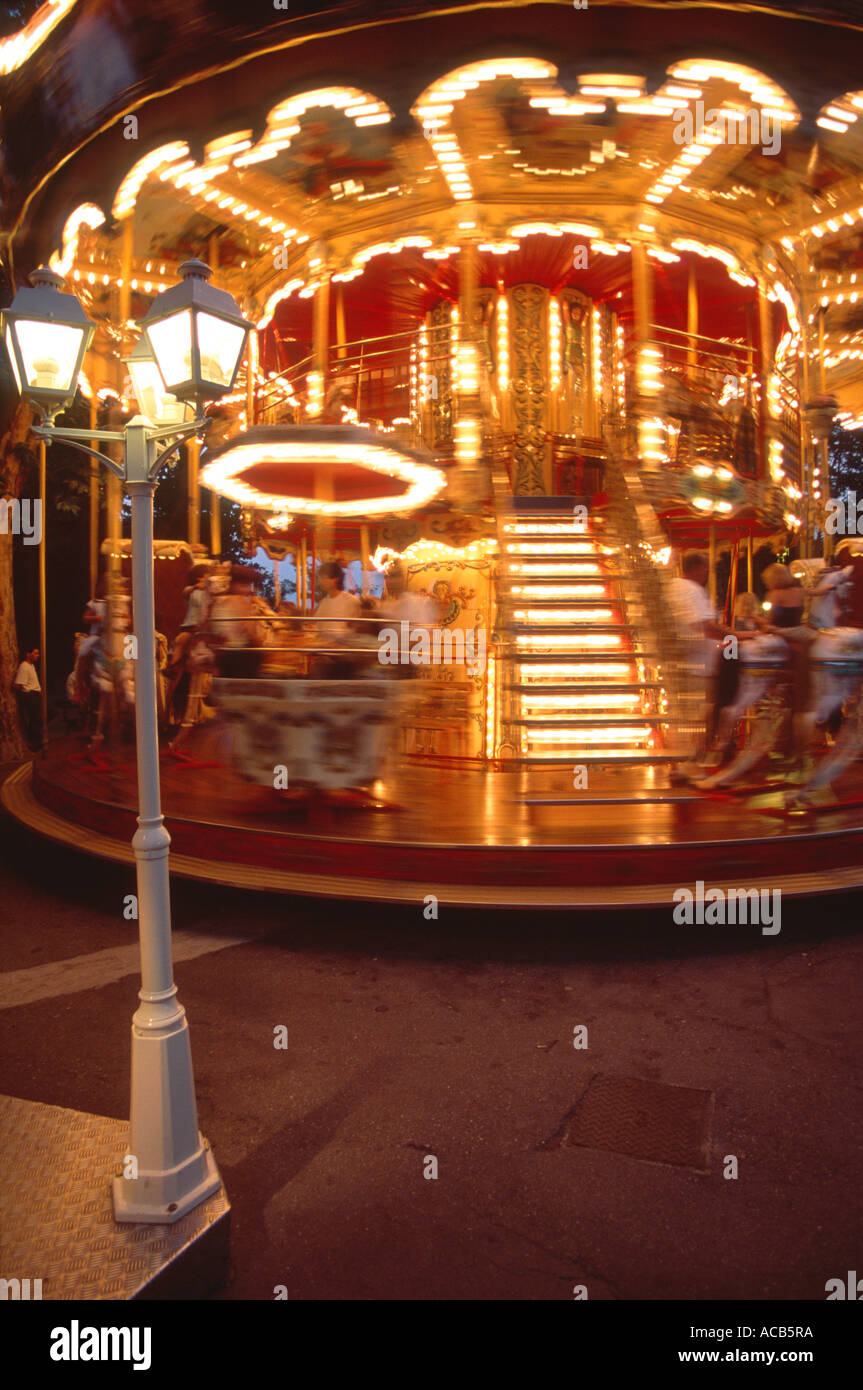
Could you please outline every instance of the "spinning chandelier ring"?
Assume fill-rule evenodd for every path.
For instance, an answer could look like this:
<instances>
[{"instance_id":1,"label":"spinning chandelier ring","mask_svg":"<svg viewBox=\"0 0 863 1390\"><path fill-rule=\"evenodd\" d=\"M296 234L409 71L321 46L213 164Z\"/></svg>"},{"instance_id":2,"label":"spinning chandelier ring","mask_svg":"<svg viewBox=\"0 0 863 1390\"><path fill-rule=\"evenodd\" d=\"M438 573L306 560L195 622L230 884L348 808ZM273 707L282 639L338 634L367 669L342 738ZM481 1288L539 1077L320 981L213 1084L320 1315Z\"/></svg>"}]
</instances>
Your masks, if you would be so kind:
<instances>
[{"instance_id":1,"label":"spinning chandelier ring","mask_svg":"<svg viewBox=\"0 0 863 1390\"><path fill-rule=\"evenodd\" d=\"M354 426L280 425L253 427L202 455L201 483L206 487L246 508L282 515L375 517L417 510L439 495L447 479L428 453L402 446L370 429ZM329 500L290 490L292 473L316 464L346 470L348 479L354 472L357 482L367 483L369 474L384 477L403 485L402 492L368 496L357 486L355 495ZM249 481L248 475L261 466L284 465L285 491L268 491Z\"/></svg>"}]
</instances>

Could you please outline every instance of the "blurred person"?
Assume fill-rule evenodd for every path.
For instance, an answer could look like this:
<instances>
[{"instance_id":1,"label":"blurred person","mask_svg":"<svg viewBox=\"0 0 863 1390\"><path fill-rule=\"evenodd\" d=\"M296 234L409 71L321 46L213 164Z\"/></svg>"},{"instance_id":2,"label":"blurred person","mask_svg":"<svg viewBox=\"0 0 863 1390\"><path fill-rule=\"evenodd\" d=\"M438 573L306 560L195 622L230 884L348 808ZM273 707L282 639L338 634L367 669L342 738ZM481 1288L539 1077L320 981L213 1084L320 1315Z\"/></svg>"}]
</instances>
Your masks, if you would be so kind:
<instances>
[{"instance_id":1,"label":"blurred person","mask_svg":"<svg viewBox=\"0 0 863 1390\"><path fill-rule=\"evenodd\" d=\"M217 663L220 675L233 678L246 678L256 676L260 662L260 652L251 649L262 647L265 635L254 593L255 574L245 566L233 565L230 571L230 579L227 593L214 598L209 614L213 644L217 646Z\"/></svg>"},{"instance_id":2,"label":"blurred person","mask_svg":"<svg viewBox=\"0 0 863 1390\"><path fill-rule=\"evenodd\" d=\"M83 702L83 690L85 683L85 661L98 646L107 628L107 606L108 576L104 574L98 579L94 597L89 600L85 607L82 617L82 624L86 634L82 639L76 651L76 681L79 692L79 698Z\"/></svg>"},{"instance_id":3,"label":"blurred person","mask_svg":"<svg viewBox=\"0 0 863 1390\"><path fill-rule=\"evenodd\" d=\"M803 620L805 601L805 592L801 584L792 574L790 569L784 564L773 563L763 571L762 580L766 589L765 605L768 616L768 629L782 635L786 630L803 626Z\"/></svg>"},{"instance_id":4,"label":"blurred person","mask_svg":"<svg viewBox=\"0 0 863 1390\"><path fill-rule=\"evenodd\" d=\"M389 625L384 631L391 633L396 624L408 624L406 628L399 627L397 635L400 650L410 651L413 635L416 629L430 630L438 625L439 617L438 607L428 596L409 590L407 586L408 577L406 568L397 560L386 571L385 591L379 605L379 612ZM417 665L399 662L385 667L387 674L393 677L403 679L418 678L420 673Z\"/></svg>"},{"instance_id":5,"label":"blurred person","mask_svg":"<svg viewBox=\"0 0 863 1390\"><path fill-rule=\"evenodd\" d=\"M426 595L410 591L407 584L408 577L405 567L397 562L387 568L385 593L378 607L381 615L391 620L402 621L429 627L437 624L439 617L437 605Z\"/></svg>"},{"instance_id":6,"label":"blurred person","mask_svg":"<svg viewBox=\"0 0 863 1390\"><path fill-rule=\"evenodd\" d=\"M861 553L861 541L859 537L852 539L844 538L836 545L835 562L845 569L851 570L844 621L846 625L863 629L863 553Z\"/></svg>"},{"instance_id":7,"label":"blurred person","mask_svg":"<svg viewBox=\"0 0 863 1390\"><path fill-rule=\"evenodd\" d=\"M319 570L319 581L324 593L315 610L315 616L330 618L354 618L359 616L360 606L357 596L344 590L344 571L337 561L327 561L322 564ZM343 635L350 630L346 624L327 623L327 628L331 634L338 632Z\"/></svg>"},{"instance_id":8,"label":"blurred person","mask_svg":"<svg viewBox=\"0 0 863 1390\"><path fill-rule=\"evenodd\" d=\"M347 621L327 621L316 627L317 643L322 646L341 645L346 644L353 630L349 619L355 619L361 616L361 606L358 597L344 590L344 571L337 561L326 561L319 569L319 580L324 593L315 610L315 617L329 619L343 619ZM344 659L328 656L316 657L313 663L313 674L315 678L350 679L356 676L358 661L346 655Z\"/></svg>"},{"instance_id":9,"label":"blurred person","mask_svg":"<svg viewBox=\"0 0 863 1390\"><path fill-rule=\"evenodd\" d=\"M706 752L706 743L715 723L716 690L719 658L719 641L726 633L706 588L709 577L709 562L702 553L692 552L684 556L681 567L682 575L672 580L669 586L669 597L672 617L682 648L681 671L683 691L690 709L692 725L700 729L700 734L682 735L690 756L682 762L672 780L684 780L701 771L701 764Z\"/></svg>"},{"instance_id":10,"label":"blurred person","mask_svg":"<svg viewBox=\"0 0 863 1390\"><path fill-rule=\"evenodd\" d=\"M726 629L719 621L715 606L708 593L709 565L707 557L699 553L689 553L682 561L682 576L672 580L669 589L672 610L681 638L691 645L688 655L689 661L707 674L715 671L718 655L718 640L725 635Z\"/></svg>"},{"instance_id":11,"label":"blurred person","mask_svg":"<svg viewBox=\"0 0 863 1390\"><path fill-rule=\"evenodd\" d=\"M739 643L753 640L766 632L768 624L763 614L761 603L755 593L747 591L735 595L731 626L727 635L731 635L737 640L734 648L728 648L723 643L723 654L728 651L727 659L719 659L716 686L716 698L712 724L712 739L717 739L722 711L733 705L741 684L741 663L736 657L736 648ZM722 761L733 754L734 742L731 738L721 750L717 751Z\"/></svg>"},{"instance_id":12,"label":"blurred person","mask_svg":"<svg viewBox=\"0 0 863 1390\"><path fill-rule=\"evenodd\" d=\"M200 563L193 566L189 573L189 584L184 590L186 609L183 621L180 627L171 652L169 675L173 677L177 676L188 652L194 635L204 627L210 605L210 595L207 584L209 569L207 564Z\"/></svg>"}]
</instances>

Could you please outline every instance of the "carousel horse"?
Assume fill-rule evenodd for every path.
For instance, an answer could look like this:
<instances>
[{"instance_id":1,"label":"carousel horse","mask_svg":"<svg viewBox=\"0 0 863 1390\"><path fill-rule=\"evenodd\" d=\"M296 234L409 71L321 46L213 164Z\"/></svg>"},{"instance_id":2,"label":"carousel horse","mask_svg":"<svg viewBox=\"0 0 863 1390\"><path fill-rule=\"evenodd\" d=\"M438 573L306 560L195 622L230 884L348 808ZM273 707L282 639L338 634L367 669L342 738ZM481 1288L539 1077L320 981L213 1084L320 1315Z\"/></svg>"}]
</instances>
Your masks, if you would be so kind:
<instances>
[{"instance_id":1,"label":"carousel horse","mask_svg":"<svg viewBox=\"0 0 863 1390\"><path fill-rule=\"evenodd\" d=\"M731 784L753 767L769 753L775 742L777 729L775 710L770 707L769 698L788 681L792 649L783 638L765 633L739 643L737 659L741 662L741 674L737 691L732 702L720 711L716 736L712 751L717 755L730 742L739 721L752 712L756 713L749 741L730 763L711 776L701 779L696 784L700 789L709 790Z\"/></svg>"},{"instance_id":2,"label":"carousel horse","mask_svg":"<svg viewBox=\"0 0 863 1390\"><path fill-rule=\"evenodd\" d=\"M205 709L204 700L209 692L210 674L215 668L213 653L206 639L204 622L197 628L181 628L172 645L165 672L164 723L170 725L190 726L204 716ZM228 566L217 565L206 575L207 611L211 608L213 600L228 589ZM187 588L186 597L192 592Z\"/></svg>"},{"instance_id":3,"label":"carousel horse","mask_svg":"<svg viewBox=\"0 0 863 1390\"><path fill-rule=\"evenodd\" d=\"M195 633L185 650L182 660L172 679L166 699L165 720L166 724L179 725L179 731L171 746L175 746L185 739L194 725L214 716L215 711L208 706L207 702L215 669L215 657L212 649L200 633ZM184 683L183 676L188 678Z\"/></svg>"},{"instance_id":4,"label":"carousel horse","mask_svg":"<svg viewBox=\"0 0 863 1390\"><path fill-rule=\"evenodd\" d=\"M808 747L817 726L840 714L858 699L863 681L863 630L839 626L839 616L850 579L848 570L819 579L817 571L813 580L819 586L811 599L807 630L807 655L811 691L807 710L794 718L795 746L801 754ZM787 677L791 649L782 637L765 635L741 645L742 679L734 703L722 712L717 745L730 736L741 716L756 710L755 723L749 743L727 767L696 783L701 790L731 785L771 751L781 726L765 702ZM856 759L863 746L863 732L856 717L845 718L835 745L819 764L795 798L805 803L809 794L829 784Z\"/></svg>"},{"instance_id":5,"label":"carousel horse","mask_svg":"<svg viewBox=\"0 0 863 1390\"><path fill-rule=\"evenodd\" d=\"M796 799L805 804L810 794L828 785L854 762L863 748L863 731L856 707L863 684L863 629L838 626L842 606L850 590L854 572L849 568L828 575L821 583L812 603L809 620L815 624L817 633L809 649L812 694L808 709L797 720L798 747L807 747L817 725L826 723L838 713L843 713L841 728L833 746L817 765Z\"/></svg>"},{"instance_id":6,"label":"carousel horse","mask_svg":"<svg viewBox=\"0 0 863 1390\"><path fill-rule=\"evenodd\" d=\"M812 698L809 709L796 721L799 747L807 747L817 725L825 723L838 713L843 713L842 725L833 746L817 765L800 792L799 799L805 803L810 793L827 786L853 763L863 749L863 732L857 710L851 708L858 701L863 680L863 630L854 628L838 628L820 633L809 649L812 689Z\"/></svg>"}]
</instances>

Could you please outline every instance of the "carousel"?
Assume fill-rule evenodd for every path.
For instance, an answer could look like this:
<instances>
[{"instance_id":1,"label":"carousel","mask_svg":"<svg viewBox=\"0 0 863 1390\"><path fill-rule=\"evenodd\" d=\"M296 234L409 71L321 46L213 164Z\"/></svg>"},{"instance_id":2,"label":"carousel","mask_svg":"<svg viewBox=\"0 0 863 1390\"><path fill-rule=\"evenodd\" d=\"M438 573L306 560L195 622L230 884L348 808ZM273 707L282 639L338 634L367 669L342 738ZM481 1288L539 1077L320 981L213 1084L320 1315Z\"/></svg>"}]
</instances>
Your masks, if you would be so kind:
<instances>
[{"instance_id":1,"label":"carousel","mask_svg":"<svg viewBox=\"0 0 863 1390\"><path fill-rule=\"evenodd\" d=\"M568 908L667 904L680 883L710 879L812 894L860 885L863 824L860 589L863 543L830 527L830 430L863 427L863 118L863 32L827 6L682 5L670 25L646 4L481 4L463 12L357 4L270 20L265 45L239 7L217 45L205 9L166 6L161 44L98 19L122 57L97 99L67 59L86 48L98 5L75 1L28 28L4 57L5 267L15 284L44 262L63 279L96 327L77 382L95 435L103 407L183 430L184 409L132 344L162 296L200 262L252 324L239 370L182 451L187 534L155 545L156 628L162 635L162 780L173 873L256 889L408 902ZM136 801L134 762L118 713L134 702L134 660L120 656L135 623L123 591L130 544L119 480L91 474L90 594L104 593L103 657L82 720L4 784L5 807L40 833L101 857L129 860ZM734 689L710 724L674 614L674 582L689 551L708 558L708 595L729 634L742 633ZM787 561L804 591L798 624L785 638L769 623L768 562ZM34 102L65 92L69 129L38 132L25 165L18 144ZM272 588L256 598L240 563L262 565ZM48 670L73 663L70 651L47 652ZM243 554L222 542L239 517ZM806 677L792 681L799 647L806 647Z\"/></svg>"}]
</instances>

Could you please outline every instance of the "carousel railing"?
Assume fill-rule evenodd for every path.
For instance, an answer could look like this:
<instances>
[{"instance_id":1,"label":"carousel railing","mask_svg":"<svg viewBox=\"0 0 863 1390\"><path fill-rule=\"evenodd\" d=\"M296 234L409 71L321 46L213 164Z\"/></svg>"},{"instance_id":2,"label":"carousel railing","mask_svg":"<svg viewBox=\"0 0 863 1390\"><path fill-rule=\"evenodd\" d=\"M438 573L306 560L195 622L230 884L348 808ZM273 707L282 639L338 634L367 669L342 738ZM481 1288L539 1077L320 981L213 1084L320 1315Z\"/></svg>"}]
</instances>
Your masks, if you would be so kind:
<instances>
[{"instance_id":1,"label":"carousel railing","mask_svg":"<svg viewBox=\"0 0 863 1390\"><path fill-rule=\"evenodd\" d=\"M422 349L417 329L368 337L329 345L326 354L326 384L322 391L318 384L319 360L313 352L273 376L255 394L255 423L274 424L303 417L330 423L374 421L380 427L381 420L393 421L389 427L400 440L415 447L432 446L433 438L431 403L449 398L451 350L447 324L427 328Z\"/></svg>"},{"instance_id":2,"label":"carousel railing","mask_svg":"<svg viewBox=\"0 0 863 1390\"><path fill-rule=\"evenodd\" d=\"M804 425L800 402L800 383L783 370L775 369L771 375L769 408L771 417L770 431L773 439L781 445L781 457L776 460L787 478L802 488L803 429Z\"/></svg>"},{"instance_id":3,"label":"carousel railing","mask_svg":"<svg viewBox=\"0 0 863 1390\"><path fill-rule=\"evenodd\" d=\"M654 413L663 423L668 463L691 464L703 457L723 457L743 476L755 477L760 473L759 461L765 458L763 383L760 373L760 352L751 346L726 342L659 326L651 326L651 337L641 345L630 340L624 358L627 401L636 402L644 414Z\"/></svg>"},{"instance_id":4,"label":"carousel railing","mask_svg":"<svg viewBox=\"0 0 863 1390\"><path fill-rule=\"evenodd\" d=\"M651 326L651 337L640 346L630 337L623 356L626 398L630 405L627 423L631 424L636 409L662 419L668 463L676 465L694 464L703 456L721 456L746 478L768 477L777 463L790 480L800 485L802 426L799 380L791 373L772 366L765 375L760 349L751 345L731 343L666 327ZM605 420L619 428L622 421L606 412ZM639 347L649 352L640 358Z\"/></svg>"}]
</instances>

